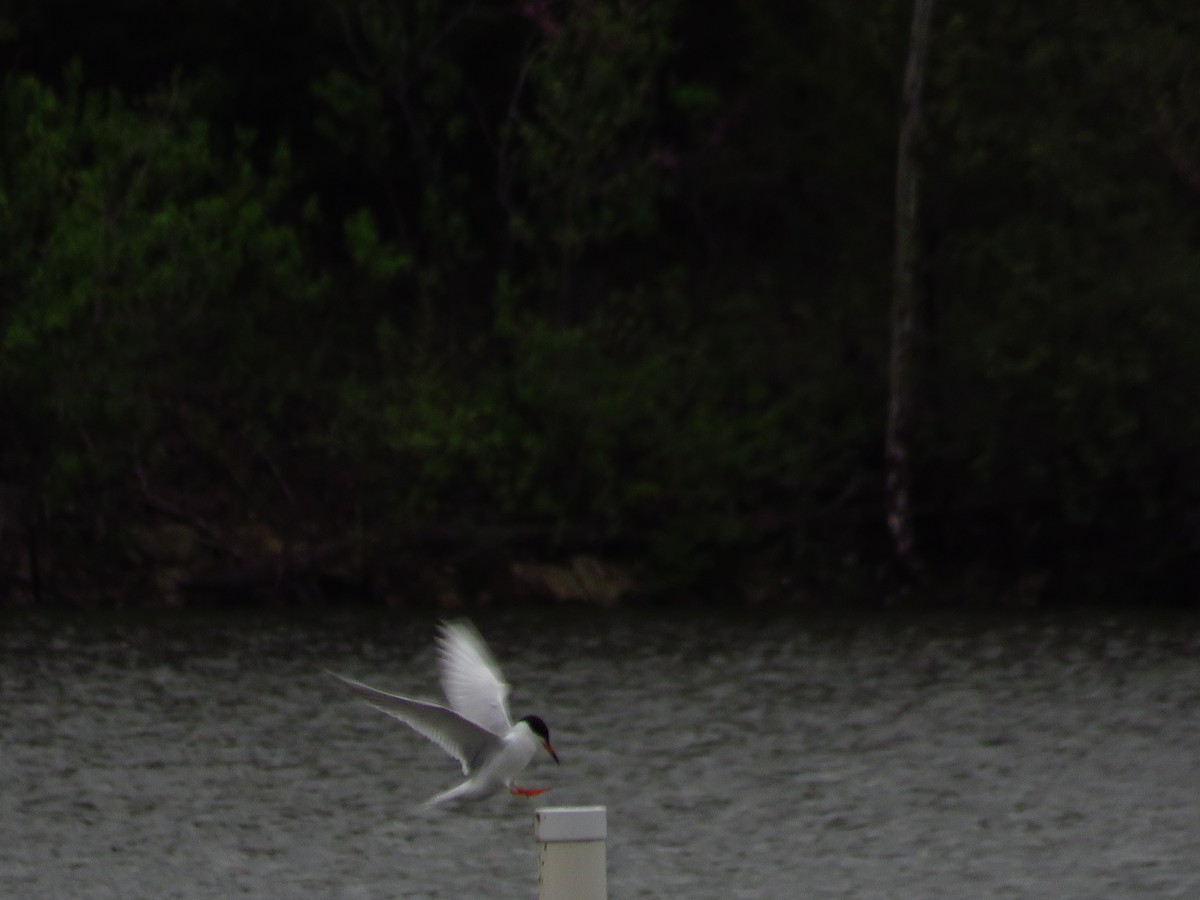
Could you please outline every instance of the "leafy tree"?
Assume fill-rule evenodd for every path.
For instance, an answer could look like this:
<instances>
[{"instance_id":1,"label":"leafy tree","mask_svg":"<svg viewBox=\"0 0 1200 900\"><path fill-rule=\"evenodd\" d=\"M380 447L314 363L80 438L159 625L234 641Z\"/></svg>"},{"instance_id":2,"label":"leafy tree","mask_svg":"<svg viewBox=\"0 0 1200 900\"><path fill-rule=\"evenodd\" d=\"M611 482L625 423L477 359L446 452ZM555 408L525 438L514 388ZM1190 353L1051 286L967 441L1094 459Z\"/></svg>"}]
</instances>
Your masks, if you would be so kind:
<instances>
[{"instance_id":1,"label":"leafy tree","mask_svg":"<svg viewBox=\"0 0 1200 900\"><path fill-rule=\"evenodd\" d=\"M295 447L285 426L310 400L312 350L296 342L325 288L304 266L299 228L279 220L280 207L290 176L290 153L277 147L270 175L260 174L242 150L218 156L204 123L188 115L186 91L173 85L134 109L117 93L84 90L81 69L74 68L61 94L29 76L5 79L0 192L0 279L6 301L0 341L0 379L6 405L24 410L25 434L7 434L9 459L34 451L48 501L58 510L89 507L99 528L112 528L111 514L140 494L129 487L138 483L147 496L190 494L198 515L220 505L268 507L290 494L284 469ZM218 503L215 484L230 498Z\"/></svg>"},{"instance_id":2,"label":"leafy tree","mask_svg":"<svg viewBox=\"0 0 1200 900\"><path fill-rule=\"evenodd\" d=\"M1145 101L1157 88L1128 61L1145 57L1160 40L1142 16L1108 18L1064 3L1032 12L978 6L956 10L940 39L935 144L941 146L933 278L936 309L933 331L938 421L926 447L946 531L944 552L989 556L1006 569L1037 569L1093 590L1127 592L1152 570L1162 575L1155 588L1176 590L1196 500L1189 474L1197 447L1195 359L1196 207L1182 202L1155 143L1157 104Z\"/></svg>"}]
</instances>

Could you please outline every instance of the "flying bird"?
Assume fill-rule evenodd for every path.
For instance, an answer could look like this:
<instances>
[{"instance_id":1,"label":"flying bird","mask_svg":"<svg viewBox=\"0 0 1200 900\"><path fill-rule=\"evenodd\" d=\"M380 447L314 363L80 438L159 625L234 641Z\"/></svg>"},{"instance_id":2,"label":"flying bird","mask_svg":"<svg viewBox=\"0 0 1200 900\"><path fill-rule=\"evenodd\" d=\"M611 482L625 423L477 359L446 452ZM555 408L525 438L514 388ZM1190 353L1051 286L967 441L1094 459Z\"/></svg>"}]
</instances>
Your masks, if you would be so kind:
<instances>
[{"instance_id":1,"label":"flying bird","mask_svg":"<svg viewBox=\"0 0 1200 900\"><path fill-rule=\"evenodd\" d=\"M549 790L517 787L514 782L542 746L558 764L560 759L551 743L547 724L537 715L528 715L512 723L508 707L509 688L478 631L468 622L442 623L438 640L440 679L449 707L388 693L333 672L329 673L369 701L377 709L405 723L459 761L466 781L434 796L423 805L427 808L451 801L483 799L506 787L515 796L536 796Z\"/></svg>"}]
</instances>

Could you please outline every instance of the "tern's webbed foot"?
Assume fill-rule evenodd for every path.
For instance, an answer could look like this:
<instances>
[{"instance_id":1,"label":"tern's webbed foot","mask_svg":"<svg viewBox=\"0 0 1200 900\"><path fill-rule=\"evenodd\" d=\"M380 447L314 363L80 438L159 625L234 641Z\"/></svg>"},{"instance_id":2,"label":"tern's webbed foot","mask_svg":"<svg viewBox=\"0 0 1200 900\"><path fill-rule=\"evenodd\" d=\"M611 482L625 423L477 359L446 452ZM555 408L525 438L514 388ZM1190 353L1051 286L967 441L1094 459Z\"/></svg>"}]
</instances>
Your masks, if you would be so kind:
<instances>
[{"instance_id":1,"label":"tern's webbed foot","mask_svg":"<svg viewBox=\"0 0 1200 900\"><path fill-rule=\"evenodd\" d=\"M542 789L532 788L530 789L513 786L510 789L510 793L515 796L534 797L545 793L550 789Z\"/></svg>"}]
</instances>

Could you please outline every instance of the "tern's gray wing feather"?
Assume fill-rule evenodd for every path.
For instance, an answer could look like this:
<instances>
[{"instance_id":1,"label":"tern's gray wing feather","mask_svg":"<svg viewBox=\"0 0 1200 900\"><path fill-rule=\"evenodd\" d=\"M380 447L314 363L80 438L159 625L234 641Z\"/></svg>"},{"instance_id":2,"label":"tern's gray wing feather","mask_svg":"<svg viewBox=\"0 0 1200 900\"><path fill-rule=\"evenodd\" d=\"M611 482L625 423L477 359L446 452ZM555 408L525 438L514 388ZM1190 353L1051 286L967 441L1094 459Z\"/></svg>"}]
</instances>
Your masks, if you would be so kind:
<instances>
[{"instance_id":1,"label":"tern's gray wing feather","mask_svg":"<svg viewBox=\"0 0 1200 900\"><path fill-rule=\"evenodd\" d=\"M498 736L452 710L431 702L412 699L382 691L365 684L330 671L328 673L365 698L379 710L406 723L416 731L436 744L462 764L464 775L477 769L500 741Z\"/></svg>"},{"instance_id":2,"label":"tern's gray wing feather","mask_svg":"<svg viewBox=\"0 0 1200 900\"><path fill-rule=\"evenodd\" d=\"M455 712L499 736L507 735L512 726L507 702L509 687L478 631L467 621L442 624L438 645L442 686L451 707Z\"/></svg>"}]
</instances>

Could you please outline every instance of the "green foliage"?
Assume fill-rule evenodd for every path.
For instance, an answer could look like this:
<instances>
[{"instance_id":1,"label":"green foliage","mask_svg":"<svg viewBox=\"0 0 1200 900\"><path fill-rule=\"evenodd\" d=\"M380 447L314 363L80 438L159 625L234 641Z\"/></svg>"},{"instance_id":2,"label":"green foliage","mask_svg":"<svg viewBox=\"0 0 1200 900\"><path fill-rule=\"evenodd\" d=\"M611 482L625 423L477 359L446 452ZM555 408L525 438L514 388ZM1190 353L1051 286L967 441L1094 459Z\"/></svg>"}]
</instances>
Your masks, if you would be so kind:
<instances>
[{"instance_id":1,"label":"green foliage","mask_svg":"<svg viewBox=\"0 0 1200 900\"><path fill-rule=\"evenodd\" d=\"M366 562L385 564L400 535L431 521L468 537L478 527L588 535L644 564L648 583L692 587L737 581L751 553L797 569L811 583L842 580L847 558L871 561L880 523L897 106L910 7L894 0L760 0L704 6L667 0L562 0L390 3L362 0L206 9L174 19L148 0L136 0L126 21L83 6L60 21L36 4L3 15L0 41L19 46L0 95L0 418L0 483L29 483L59 528L110 534L146 501L213 525L207 533L265 523L289 537L334 543L353 533ZM1194 585L1200 449L1200 322L1198 13L1164 3L1045 4L1020 8L974 1L937 8L922 152L925 266L916 501L919 537L932 569L985 565L1018 578L1032 571L1120 584Z\"/></svg>"},{"instance_id":2,"label":"green foliage","mask_svg":"<svg viewBox=\"0 0 1200 900\"><path fill-rule=\"evenodd\" d=\"M349 217L344 226L346 240L353 262L370 277L382 281L392 278L411 265L412 261L410 256L386 245L381 241L374 220L369 211L364 209Z\"/></svg>"},{"instance_id":3,"label":"green foliage","mask_svg":"<svg viewBox=\"0 0 1200 900\"><path fill-rule=\"evenodd\" d=\"M1195 344L1200 328L1191 296L1200 270L1193 243L1199 223L1195 203L1181 203L1177 185L1163 176L1159 115L1179 101L1152 82L1143 61L1164 44L1155 27L1137 15L1108 20L1064 5L1021 16L984 6L956 11L945 25L932 144L942 149L940 179L935 183L937 307L935 397L927 458L932 466L960 468L963 478L929 482L950 523L970 518L990 529L988 550L1005 563L1084 572L1104 560L1107 583L1127 590L1135 572L1170 571L1187 556L1178 540L1200 495L1177 480L1200 445L1200 420L1184 410L1197 408ZM962 529L952 544L981 537L979 523ZM1032 30L1054 15L1058 27ZM968 38L981 32L995 39L986 44ZM1036 114L1012 117L1015 109L1037 110ZM1088 72L1089 90L1081 89L1082 72Z\"/></svg>"},{"instance_id":4,"label":"green foliage","mask_svg":"<svg viewBox=\"0 0 1200 900\"><path fill-rule=\"evenodd\" d=\"M672 48L669 34L675 6L671 1L649 4L628 0L600 0L591 3L565 4L558 21L547 8L538 24L544 41L529 59L525 96L514 117L504 125L513 157L512 214L510 228L539 271L538 293L556 301L552 311L560 318L580 315L579 293L589 291L576 272L585 254L624 238L648 239L656 229L664 184L663 163L655 156L655 118L661 105L662 73ZM701 96L700 88L678 88L675 93L686 101Z\"/></svg>"},{"instance_id":5,"label":"green foliage","mask_svg":"<svg viewBox=\"0 0 1200 900\"><path fill-rule=\"evenodd\" d=\"M50 456L40 463L60 502L77 492L84 477L106 484L141 466L143 477L154 475L157 463L167 468L211 463L229 452L223 429L261 430L237 421L243 416L265 416L287 405L287 393L300 390L300 370L288 374L290 351L280 345L296 314L322 294L322 282L305 272L298 231L272 218L290 178L290 154L282 145L273 156L271 175L261 176L240 149L223 158L215 154L205 123L190 117L178 85L149 98L144 109L132 109L117 92L84 91L80 69L74 68L61 95L30 77L8 78L4 86L4 130L0 274L9 300L1 334L3 382L11 402L37 409L41 428L52 435Z\"/></svg>"}]
</instances>

